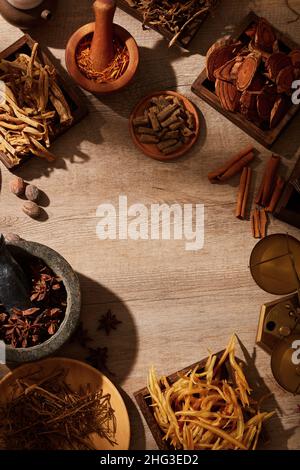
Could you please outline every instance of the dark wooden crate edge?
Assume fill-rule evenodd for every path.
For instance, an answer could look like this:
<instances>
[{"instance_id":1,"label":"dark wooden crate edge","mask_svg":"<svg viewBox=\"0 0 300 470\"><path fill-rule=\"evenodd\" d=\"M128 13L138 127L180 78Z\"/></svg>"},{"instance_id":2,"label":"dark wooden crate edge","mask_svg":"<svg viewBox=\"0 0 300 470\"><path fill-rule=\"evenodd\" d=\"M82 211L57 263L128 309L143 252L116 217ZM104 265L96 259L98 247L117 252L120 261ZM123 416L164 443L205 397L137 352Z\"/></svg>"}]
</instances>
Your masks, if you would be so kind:
<instances>
[{"instance_id":1,"label":"dark wooden crate edge","mask_svg":"<svg viewBox=\"0 0 300 470\"><path fill-rule=\"evenodd\" d=\"M292 105L289 110L276 128L269 131L263 131L238 113L232 113L222 108L218 98L215 93L210 91L203 83L208 79L206 69L205 67L204 69L193 83L191 88L194 93L209 104L228 119L256 140L267 148L270 149L281 134L284 129L300 109L300 105ZM251 11L240 23L235 30L231 37L236 41L250 24L258 21L259 17L258 15ZM291 49L300 48L298 44L282 32L272 25L276 33L279 40Z\"/></svg>"},{"instance_id":2,"label":"dark wooden crate edge","mask_svg":"<svg viewBox=\"0 0 300 470\"><path fill-rule=\"evenodd\" d=\"M146 401L146 399L149 395L148 387L144 387L144 388L134 393L134 397L143 415L159 449L162 450L174 450L167 442L162 440L162 433L155 419L153 414L150 410L149 406ZM170 383L174 383L178 378L178 374L184 374L198 366L200 369L204 367L206 363L208 358L205 358L193 364L167 376L167 378ZM224 350L222 350L216 354L219 358L223 354ZM226 370L226 374L229 378L229 370L226 368L224 371Z\"/></svg>"},{"instance_id":3,"label":"dark wooden crate edge","mask_svg":"<svg viewBox=\"0 0 300 470\"><path fill-rule=\"evenodd\" d=\"M177 46L187 49L189 45L194 38L197 34L201 26L210 14L212 9L213 11L218 5L218 3L222 0L218 0L215 6L213 6L211 10L206 13L199 21L195 27L194 32L189 36L182 37L182 39L178 39L175 43ZM143 22L143 17L141 13L137 10L127 4L126 0L117 0L117 5L124 11L141 22ZM170 41L173 39L174 35L167 30L167 29L160 26L155 26L146 24L147 28L149 28L161 34L162 36Z\"/></svg>"},{"instance_id":4,"label":"dark wooden crate edge","mask_svg":"<svg viewBox=\"0 0 300 470\"><path fill-rule=\"evenodd\" d=\"M50 141L53 142L81 121L88 113L88 108L79 96L79 91L75 84L69 85L64 77L67 72L60 66L54 65L49 55L44 48L39 45L38 54L43 63L54 66L57 72L57 81L63 92L64 96L76 106L75 110L72 111L73 121L71 125L67 126L60 126L59 128ZM25 46L27 46L31 49L36 41L28 34L26 33L0 53L0 59L6 58L20 50ZM0 152L0 160L8 170L15 170L27 162L31 160L32 156L29 155L21 159L20 163L16 165L12 165L8 157L4 152Z\"/></svg>"},{"instance_id":5,"label":"dark wooden crate edge","mask_svg":"<svg viewBox=\"0 0 300 470\"><path fill-rule=\"evenodd\" d=\"M276 218L300 229L300 213L294 212L286 208L291 198L295 188L291 185L291 181L295 179L300 179L300 157L299 157L293 170L288 180L274 214Z\"/></svg>"}]
</instances>

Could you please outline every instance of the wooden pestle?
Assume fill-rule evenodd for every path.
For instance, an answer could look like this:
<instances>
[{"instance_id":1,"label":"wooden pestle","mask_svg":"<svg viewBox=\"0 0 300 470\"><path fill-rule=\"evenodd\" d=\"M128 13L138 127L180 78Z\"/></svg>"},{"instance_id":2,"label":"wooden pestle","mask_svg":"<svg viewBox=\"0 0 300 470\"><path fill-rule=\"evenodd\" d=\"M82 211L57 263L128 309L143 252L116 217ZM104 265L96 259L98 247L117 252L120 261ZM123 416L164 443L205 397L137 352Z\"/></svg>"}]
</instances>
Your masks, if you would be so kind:
<instances>
[{"instance_id":1,"label":"wooden pestle","mask_svg":"<svg viewBox=\"0 0 300 470\"><path fill-rule=\"evenodd\" d=\"M95 16L95 29L92 41L90 55L95 71L103 71L113 59L115 54L113 44L113 20L116 8L116 0L96 0L93 5Z\"/></svg>"}]
</instances>

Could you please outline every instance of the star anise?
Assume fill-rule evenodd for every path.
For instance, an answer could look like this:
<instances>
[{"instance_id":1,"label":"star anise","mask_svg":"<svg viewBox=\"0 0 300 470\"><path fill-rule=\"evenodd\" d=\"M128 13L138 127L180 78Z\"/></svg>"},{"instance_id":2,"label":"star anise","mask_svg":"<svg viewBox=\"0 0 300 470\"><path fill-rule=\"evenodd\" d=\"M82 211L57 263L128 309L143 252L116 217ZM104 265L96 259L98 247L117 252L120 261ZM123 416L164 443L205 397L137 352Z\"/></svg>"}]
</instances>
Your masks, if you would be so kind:
<instances>
[{"instance_id":1,"label":"star anise","mask_svg":"<svg viewBox=\"0 0 300 470\"><path fill-rule=\"evenodd\" d=\"M33 290L33 292L30 298L31 301L37 301L39 302L44 300L47 294L48 289L47 286L46 281L42 279L39 279L35 284Z\"/></svg>"},{"instance_id":2,"label":"star anise","mask_svg":"<svg viewBox=\"0 0 300 470\"><path fill-rule=\"evenodd\" d=\"M47 331L50 336L53 336L56 332L58 330L58 326L59 326L57 321L53 320L50 320L46 325Z\"/></svg>"},{"instance_id":3,"label":"star anise","mask_svg":"<svg viewBox=\"0 0 300 470\"><path fill-rule=\"evenodd\" d=\"M14 316L18 316L22 317L31 316L37 313L40 309L38 308L30 308L25 310L21 310L17 308L13 308L12 307L11 312L13 315Z\"/></svg>"},{"instance_id":4,"label":"star anise","mask_svg":"<svg viewBox=\"0 0 300 470\"><path fill-rule=\"evenodd\" d=\"M108 354L108 350L107 346L102 348L99 347L95 349L89 347L89 355L86 359L87 362L93 367L101 371L106 371L110 373L111 373L108 368L107 366Z\"/></svg>"},{"instance_id":5,"label":"star anise","mask_svg":"<svg viewBox=\"0 0 300 470\"><path fill-rule=\"evenodd\" d=\"M71 339L71 343L75 342L76 341L84 348L88 347L87 346L87 343L91 342L91 338L88 335L88 330L87 330L83 328L83 324L84 323L80 322L78 327Z\"/></svg>"},{"instance_id":6,"label":"star anise","mask_svg":"<svg viewBox=\"0 0 300 470\"><path fill-rule=\"evenodd\" d=\"M3 314L1 311L0 316L0 323L1 323L5 322L7 318L7 314L3 312Z\"/></svg>"},{"instance_id":7,"label":"star anise","mask_svg":"<svg viewBox=\"0 0 300 470\"><path fill-rule=\"evenodd\" d=\"M46 317L52 318L56 318L60 316L62 312L60 308L49 308L43 311L43 315Z\"/></svg>"},{"instance_id":8,"label":"star anise","mask_svg":"<svg viewBox=\"0 0 300 470\"><path fill-rule=\"evenodd\" d=\"M36 257L29 266L31 283L31 307L24 310L18 308L14 308L8 313L5 308L0 302L0 337L5 343L17 348L25 347L31 347L41 343L56 333L63 321L67 304L67 294L62 281L60 277L56 276L48 266L45 266L44 262Z\"/></svg>"},{"instance_id":9,"label":"star anise","mask_svg":"<svg viewBox=\"0 0 300 470\"><path fill-rule=\"evenodd\" d=\"M106 314L103 314L100 319L99 322L98 330L105 330L106 334L109 335L112 330L116 330L119 324L123 323L122 322L118 320L115 314L112 314L111 310L109 309Z\"/></svg>"}]
</instances>

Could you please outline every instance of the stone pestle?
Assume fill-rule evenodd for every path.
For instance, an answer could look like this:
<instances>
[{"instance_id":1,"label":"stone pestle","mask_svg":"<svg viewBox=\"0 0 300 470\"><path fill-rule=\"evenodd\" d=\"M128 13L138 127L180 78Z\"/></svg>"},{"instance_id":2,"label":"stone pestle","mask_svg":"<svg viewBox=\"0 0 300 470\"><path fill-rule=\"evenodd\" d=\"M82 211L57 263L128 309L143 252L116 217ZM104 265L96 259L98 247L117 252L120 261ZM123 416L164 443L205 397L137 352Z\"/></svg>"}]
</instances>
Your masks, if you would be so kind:
<instances>
[{"instance_id":1,"label":"stone pestle","mask_svg":"<svg viewBox=\"0 0 300 470\"><path fill-rule=\"evenodd\" d=\"M24 310L30 307L30 293L29 282L23 270L11 254L7 246L3 235L0 233L0 303L4 305L8 313L14 307Z\"/></svg>"}]
</instances>

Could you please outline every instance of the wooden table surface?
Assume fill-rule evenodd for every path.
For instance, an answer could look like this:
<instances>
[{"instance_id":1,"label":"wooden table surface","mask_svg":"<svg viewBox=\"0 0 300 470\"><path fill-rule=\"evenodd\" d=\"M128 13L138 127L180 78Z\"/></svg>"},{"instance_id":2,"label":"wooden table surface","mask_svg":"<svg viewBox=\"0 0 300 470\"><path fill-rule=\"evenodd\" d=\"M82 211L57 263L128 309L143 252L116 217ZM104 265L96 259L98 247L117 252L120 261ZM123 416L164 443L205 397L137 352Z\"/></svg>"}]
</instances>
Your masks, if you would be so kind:
<instances>
[{"instance_id":1,"label":"wooden table surface","mask_svg":"<svg viewBox=\"0 0 300 470\"><path fill-rule=\"evenodd\" d=\"M296 409L300 399L282 391L272 377L269 356L255 345L260 306L275 298L262 291L252 280L248 266L249 256L256 242L252 237L249 222L238 221L234 216L238 178L223 186L210 185L206 174L245 145L252 142L251 138L190 92L191 84L203 68L206 50L217 38L229 32L250 9L265 17L300 43L300 22L288 23L295 16L286 8L284 0L222 0L214 17L206 21L188 52L175 47L169 50L164 39L154 31L143 31L140 23L120 10L116 14L116 22L128 29L136 39L140 48L140 69L133 84L121 93L101 99L85 94L90 115L55 143L52 148L58 159L50 166L37 160L25 165L19 173L23 178L36 184L47 194L49 201L44 222L34 221L22 214L21 202L8 192L9 172L2 168L3 181L0 202L0 232L16 232L26 239L45 243L62 254L79 274L83 297L82 320L93 339L92 347L109 347L108 367L114 372L113 381L124 390L132 424L132 449L156 449L153 438L135 406L133 393L145 385L148 369L153 363L161 374L169 374L206 356L208 349L214 352L225 347L232 333L236 332L249 356L250 374L264 393L267 389L274 394L266 403L267 409L276 409L277 413L268 426L271 439L269 449L300 449L300 416ZM96 208L103 202L117 203L120 194L127 195L129 203L205 203L205 245L203 250L196 252L185 251L183 241L100 241L96 235ZM128 116L139 99L153 90L174 89L191 98L198 108L201 116L201 135L198 143L188 156L175 163L161 163L145 157L132 144L128 130ZM79 26L92 20L91 0L60 0L57 14L49 25L31 31L31 35L43 45L48 47L57 60L65 67L64 50L68 37ZM286 173L294 166L299 148L300 115L292 123L275 146L274 151L282 155ZM97 319L109 309L124 323L108 337L97 329ZM1 48L5 48L20 36L21 32L0 19ZM259 155L255 168L255 182L257 187L266 160L271 153L255 142ZM58 354L84 359L87 354L81 347L72 344L64 347ZM273 219L268 233L285 232L298 237L299 231ZM291 0L291 5L300 10L300 0Z\"/></svg>"}]
</instances>

